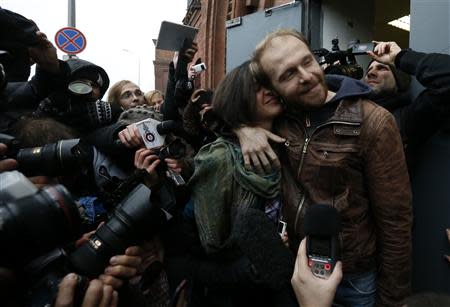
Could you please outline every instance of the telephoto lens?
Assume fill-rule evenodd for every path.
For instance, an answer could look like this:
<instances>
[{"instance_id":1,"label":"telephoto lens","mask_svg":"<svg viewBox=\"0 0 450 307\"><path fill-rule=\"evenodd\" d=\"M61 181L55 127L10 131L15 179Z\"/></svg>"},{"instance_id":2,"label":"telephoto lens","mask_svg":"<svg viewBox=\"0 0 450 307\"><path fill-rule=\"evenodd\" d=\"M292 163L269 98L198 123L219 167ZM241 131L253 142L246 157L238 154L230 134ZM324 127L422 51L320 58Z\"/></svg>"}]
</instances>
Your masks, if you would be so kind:
<instances>
[{"instance_id":1,"label":"telephoto lens","mask_svg":"<svg viewBox=\"0 0 450 307\"><path fill-rule=\"evenodd\" d=\"M117 207L107 222L103 225L90 237L88 241L71 253L69 257L69 261L76 272L91 278L94 278L101 274L109 263L110 258L115 255L123 254L127 247L138 244L146 239L150 239L162 226L167 221L166 214L157 206L153 205L150 201L151 190L142 184L139 184Z\"/></svg>"},{"instance_id":2,"label":"telephoto lens","mask_svg":"<svg viewBox=\"0 0 450 307\"><path fill-rule=\"evenodd\" d=\"M60 185L48 186L39 190L25 177L18 171L0 173L1 186L0 191L0 218L1 222L0 233L0 245L2 249L0 256L0 264L6 266L20 266L37 257L51 250L56 246L63 245L78 238L80 232L81 218L76 204L64 186Z\"/></svg>"},{"instance_id":3,"label":"telephoto lens","mask_svg":"<svg viewBox=\"0 0 450 307\"><path fill-rule=\"evenodd\" d=\"M62 140L56 143L45 145L41 147L28 148L20 149L17 154L16 160L18 161L20 171L29 176L42 175L55 176L77 172L82 168L89 165L87 149L81 145L79 139L73 139L69 140Z\"/></svg>"}]
</instances>

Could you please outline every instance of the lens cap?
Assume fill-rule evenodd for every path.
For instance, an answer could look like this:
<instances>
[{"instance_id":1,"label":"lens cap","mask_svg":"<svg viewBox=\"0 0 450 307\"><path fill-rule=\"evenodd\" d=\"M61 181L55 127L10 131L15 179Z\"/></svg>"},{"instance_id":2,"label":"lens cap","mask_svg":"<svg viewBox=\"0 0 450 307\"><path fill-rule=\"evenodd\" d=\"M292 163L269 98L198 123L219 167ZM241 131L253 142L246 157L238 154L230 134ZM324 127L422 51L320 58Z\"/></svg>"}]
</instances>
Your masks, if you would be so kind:
<instances>
[{"instance_id":1,"label":"lens cap","mask_svg":"<svg viewBox=\"0 0 450 307\"><path fill-rule=\"evenodd\" d=\"M89 82L80 80L76 80L76 81L71 82L68 86L69 91L73 94L78 95L86 95L91 93L93 89Z\"/></svg>"}]
</instances>

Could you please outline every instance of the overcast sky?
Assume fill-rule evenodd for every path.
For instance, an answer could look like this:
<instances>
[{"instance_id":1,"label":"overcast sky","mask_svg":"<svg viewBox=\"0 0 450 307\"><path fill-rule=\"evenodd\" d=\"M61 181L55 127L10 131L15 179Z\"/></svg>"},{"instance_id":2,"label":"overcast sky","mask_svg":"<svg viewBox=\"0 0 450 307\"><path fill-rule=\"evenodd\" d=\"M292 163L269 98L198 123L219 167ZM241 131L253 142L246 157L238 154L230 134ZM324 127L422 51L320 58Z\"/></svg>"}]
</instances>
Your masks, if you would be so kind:
<instances>
[{"instance_id":1,"label":"overcast sky","mask_svg":"<svg viewBox=\"0 0 450 307\"><path fill-rule=\"evenodd\" d=\"M128 0L124 1L110 0L76 0L76 27L86 36L87 42L86 48L78 57L92 62L103 67L108 73L111 83L124 79L128 79L138 84L139 61L140 63L140 86L143 91L154 89L154 73L153 64L155 48L152 39L157 39L161 22L165 20L181 24L186 12L187 0ZM59 29L67 26L68 0L0 0L0 7L14 11L36 22L39 27L50 39L54 44L54 36ZM58 51L58 57L62 59L63 52Z\"/></svg>"}]
</instances>

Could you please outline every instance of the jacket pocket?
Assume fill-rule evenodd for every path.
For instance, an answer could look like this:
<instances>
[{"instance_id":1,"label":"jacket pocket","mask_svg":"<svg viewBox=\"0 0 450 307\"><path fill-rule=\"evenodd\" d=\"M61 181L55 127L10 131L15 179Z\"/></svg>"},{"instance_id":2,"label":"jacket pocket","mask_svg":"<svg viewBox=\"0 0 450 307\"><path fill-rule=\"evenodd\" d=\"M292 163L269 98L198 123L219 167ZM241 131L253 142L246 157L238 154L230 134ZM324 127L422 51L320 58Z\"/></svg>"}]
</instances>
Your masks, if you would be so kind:
<instances>
[{"instance_id":1,"label":"jacket pocket","mask_svg":"<svg viewBox=\"0 0 450 307\"><path fill-rule=\"evenodd\" d=\"M311 144L309 151L311 155L310 163L314 164L332 166L344 166L356 158L359 151L359 146L355 144L345 144L341 145L327 144L323 144L318 143L314 144Z\"/></svg>"}]
</instances>

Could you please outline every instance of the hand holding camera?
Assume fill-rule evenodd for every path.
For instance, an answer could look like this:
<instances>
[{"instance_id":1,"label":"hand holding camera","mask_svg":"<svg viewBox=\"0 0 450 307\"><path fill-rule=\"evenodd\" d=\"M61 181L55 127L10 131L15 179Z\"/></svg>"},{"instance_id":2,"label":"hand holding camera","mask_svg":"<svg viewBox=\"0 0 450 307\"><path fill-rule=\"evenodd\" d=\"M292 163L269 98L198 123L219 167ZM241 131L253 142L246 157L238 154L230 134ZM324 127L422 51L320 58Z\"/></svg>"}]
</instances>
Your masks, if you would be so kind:
<instances>
[{"instance_id":1,"label":"hand holding camera","mask_svg":"<svg viewBox=\"0 0 450 307\"><path fill-rule=\"evenodd\" d=\"M106 267L104 273L99 276L99 278L103 283L112 287L116 290L120 288L123 284L124 279L128 280L138 276L141 273L142 257L144 253L143 249L138 246L131 246L133 247L128 247L123 255L119 255L113 256L110 260L110 265Z\"/></svg>"},{"instance_id":2,"label":"hand holding camera","mask_svg":"<svg viewBox=\"0 0 450 307\"><path fill-rule=\"evenodd\" d=\"M0 172L8 171L16 169L18 165L16 160L12 159L2 159L2 158L6 153L8 149L8 148L5 144L1 143L0 144Z\"/></svg>"},{"instance_id":3,"label":"hand holding camera","mask_svg":"<svg viewBox=\"0 0 450 307\"><path fill-rule=\"evenodd\" d=\"M149 175L145 179L146 185L151 187L157 184L159 180L159 176L156 170L156 168L161 162L157 154L157 150L144 148L142 148L136 151L135 156L134 164L137 169L145 169Z\"/></svg>"},{"instance_id":4,"label":"hand holding camera","mask_svg":"<svg viewBox=\"0 0 450 307\"><path fill-rule=\"evenodd\" d=\"M82 301L82 307L95 307L99 306L106 307L114 307L118 305L118 293L110 286L106 285L96 278L90 282ZM56 299L54 306L56 307L75 306L75 295L78 277L75 273L71 273L66 275L59 285L58 293Z\"/></svg>"},{"instance_id":5,"label":"hand holding camera","mask_svg":"<svg viewBox=\"0 0 450 307\"><path fill-rule=\"evenodd\" d=\"M196 64L191 66L188 72L188 75L189 79L194 79L198 77L202 72L206 70L206 64L204 63L198 63Z\"/></svg>"}]
</instances>

